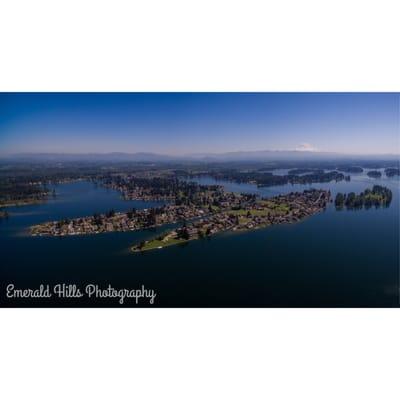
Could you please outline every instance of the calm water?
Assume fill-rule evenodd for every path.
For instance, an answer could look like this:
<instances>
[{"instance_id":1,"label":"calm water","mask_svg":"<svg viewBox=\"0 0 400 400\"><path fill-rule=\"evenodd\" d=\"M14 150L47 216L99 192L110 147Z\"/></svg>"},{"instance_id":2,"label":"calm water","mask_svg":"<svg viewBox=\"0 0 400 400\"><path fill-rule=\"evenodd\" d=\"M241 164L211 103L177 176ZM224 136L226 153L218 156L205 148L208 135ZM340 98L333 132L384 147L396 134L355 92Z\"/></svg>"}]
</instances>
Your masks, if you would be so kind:
<instances>
[{"instance_id":1,"label":"calm water","mask_svg":"<svg viewBox=\"0 0 400 400\"><path fill-rule=\"evenodd\" d=\"M227 233L203 240L142 254L129 253L131 244L155 235L155 231L116 233L79 237L51 238L27 236L27 229L30 225L50 220L82 216L111 209L122 211L131 207L144 208L158 204L153 202L123 201L115 191L105 189L86 182L56 185L57 198L45 204L8 209L13 215L0 223L1 267L1 304L8 306L118 306L117 300L28 300L7 300L4 295L6 284L13 283L19 287L35 287L41 284L71 283L83 286L91 282L104 287L110 284L117 288L137 288L143 285L157 291L156 306L399 306L399 181L394 178L370 179L364 174L352 174L351 182L305 185L288 185L266 188L222 182L227 190L258 193L266 197L311 187L330 189L334 196L337 191L361 191L377 182L390 187L393 192L393 200L390 208L337 212L331 204L326 211L297 224L276 226L243 234ZM215 183L214 179L205 177L196 180L203 183Z\"/></svg>"}]
</instances>

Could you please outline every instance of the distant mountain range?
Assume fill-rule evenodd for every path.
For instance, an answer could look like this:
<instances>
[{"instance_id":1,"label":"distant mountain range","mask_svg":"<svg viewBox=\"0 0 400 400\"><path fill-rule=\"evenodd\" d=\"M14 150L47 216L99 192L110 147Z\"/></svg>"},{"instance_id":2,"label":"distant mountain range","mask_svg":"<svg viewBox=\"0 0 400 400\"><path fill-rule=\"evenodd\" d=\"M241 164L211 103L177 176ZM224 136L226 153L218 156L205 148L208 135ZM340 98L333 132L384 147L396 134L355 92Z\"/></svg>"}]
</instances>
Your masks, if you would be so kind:
<instances>
[{"instance_id":1,"label":"distant mountain range","mask_svg":"<svg viewBox=\"0 0 400 400\"><path fill-rule=\"evenodd\" d=\"M147 152L127 153L121 152L99 153L22 153L0 156L5 160L32 161L50 161L54 162L77 161L89 161L132 162L157 162L180 161L202 161L206 162L243 161L277 161L306 160L352 159L367 159L398 160L400 156L395 154L365 155L310 151L282 151L265 150L261 151L243 151L220 153L197 153L179 156L160 154Z\"/></svg>"},{"instance_id":2,"label":"distant mountain range","mask_svg":"<svg viewBox=\"0 0 400 400\"><path fill-rule=\"evenodd\" d=\"M264 150L260 151L242 151L230 152L215 154L192 154L189 156L193 159L211 161L265 161L288 160L297 160L322 159L343 157L345 156L337 153L335 153L308 151L301 151L291 150L287 151L281 150Z\"/></svg>"},{"instance_id":3,"label":"distant mountain range","mask_svg":"<svg viewBox=\"0 0 400 400\"><path fill-rule=\"evenodd\" d=\"M3 156L2 159L25 161L51 161L55 162L76 161L98 161L123 162L127 161L140 162L151 162L170 161L177 158L166 155L141 152L135 153L111 152L109 153L19 153Z\"/></svg>"}]
</instances>

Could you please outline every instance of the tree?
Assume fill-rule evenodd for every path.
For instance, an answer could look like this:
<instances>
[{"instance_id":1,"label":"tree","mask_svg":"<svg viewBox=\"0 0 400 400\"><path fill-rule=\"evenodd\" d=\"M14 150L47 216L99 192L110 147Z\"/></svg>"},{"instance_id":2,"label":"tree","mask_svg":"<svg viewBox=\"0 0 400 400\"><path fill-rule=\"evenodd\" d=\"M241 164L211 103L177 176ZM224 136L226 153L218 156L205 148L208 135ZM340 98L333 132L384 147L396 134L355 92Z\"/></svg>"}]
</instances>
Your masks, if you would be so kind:
<instances>
[{"instance_id":1,"label":"tree","mask_svg":"<svg viewBox=\"0 0 400 400\"><path fill-rule=\"evenodd\" d=\"M337 193L335 200L335 206L338 208L342 208L344 204L345 198L345 196L341 193Z\"/></svg>"},{"instance_id":2,"label":"tree","mask_svg":"<svg viewBox=\"0 0 400 400\"><path fill-rule=\"evenodd\" d=\"M110 209L106 214L107 219L108 218L111 218L115 216L115 211L114 209Z\"/></svg>"},{"instance_id":3,"label":"tree","mask_svg":"<svg viewBox=\"0 0 400 400\"><path fill-rule=\"evenodd\" d=\"M129 219L133 219L133 218L136 213L136 209L134 208L132 208L127 211L127 216Z\"/></svg>"}]
</instances>

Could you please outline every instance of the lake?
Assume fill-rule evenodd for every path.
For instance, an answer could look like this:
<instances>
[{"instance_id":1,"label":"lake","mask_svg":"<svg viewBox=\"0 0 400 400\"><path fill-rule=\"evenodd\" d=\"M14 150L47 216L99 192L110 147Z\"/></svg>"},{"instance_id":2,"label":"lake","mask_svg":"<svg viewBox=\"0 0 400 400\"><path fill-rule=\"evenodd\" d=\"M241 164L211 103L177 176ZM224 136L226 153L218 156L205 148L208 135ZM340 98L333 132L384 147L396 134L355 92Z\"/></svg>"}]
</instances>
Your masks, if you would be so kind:
<instances>
[{"instance_id":1,"label":"lake","mask_svg":"<svg viewBox=\"0 0 400 400\"><path fill-rule=\"evenodd\" d=\"M105 287L109 284L116 288L137 288L143 286L157 291L156 306L169 307L249 307L399 307L399 180L395 178L370 179L365 173L351 175L351 182L326 183L307 185L288 185L260 188L253 185L216 181L209 177L196 178L197 182L223 184L227 190L257 193L266 197L312 187L330 189L334 197L337 192L360 192L374 184L388 186L393 191L393 200L389 208L337 212L332 204L325 211L296 224L274 226L246 233L225 233L206 239L139 254L128 251L132 244L154 236L156 231L110 233L88 236L58 237L31 237L26 233L29 226L45 221L83 216L109 210L124 211L131 207L146 208L161 204L156 202L124 201L117 192L86 182L76 182L54 186L58 196L43 204L9 208L11 218L0 221L1 269L1 306L119 306L116 299L91 300L85 299L5 299L5 287L9 282L23 288L34 288L42 284L70 283L81 286L92 283ZM128 307L136 304L127 302Z\"/></svg>"}]
</instances>

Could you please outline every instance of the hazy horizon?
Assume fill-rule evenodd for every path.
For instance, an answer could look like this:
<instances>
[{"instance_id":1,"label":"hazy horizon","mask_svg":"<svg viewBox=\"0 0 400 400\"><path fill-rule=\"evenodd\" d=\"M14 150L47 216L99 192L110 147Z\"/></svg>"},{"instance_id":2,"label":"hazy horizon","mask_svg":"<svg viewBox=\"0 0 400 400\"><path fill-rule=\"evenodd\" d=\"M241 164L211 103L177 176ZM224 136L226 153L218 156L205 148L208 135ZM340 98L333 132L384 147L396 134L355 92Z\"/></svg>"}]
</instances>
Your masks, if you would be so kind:
<instances>
[{"instance_id":1,"label":"hazy horizon","mask_svg":"<svg viewBox=\"0 0 400 400\"><path fill-rule=\"evenodd\" d=\"M202 154L207 155L238 152L291 151L310 153L334 153L346 155L400 155L399 130L399 94L395 93L8 93L2 93L0 97L0 155L4 156L21 153L96 154L121 153L129 154L148 153L178 157Z\"/></svg>"},{"instance_id":2,"label":"hazy horizon","mask_svg":"<svg viewBox=\"0 0 400 400\"><path fill-rule=\"evenodd\" d=\"M292 150L276 149L272 150L268 149L257 150L251 149L253 150L244 150L213 152L198 152L178 154L147 151L130 152L126 151L80 151L69 152L67 151L50 151L46 152L42 151L25 151L10 153L4 153L0 152L0 156L6 156L8 157L26 155L82 155L80 156L89 155L102 155L123 154L128 155L149 154L172 157L176 157L213 156L224 155L229 154L250 153L286 153L309 154L309 155L316 154L325 154L349 156L400 156L400 154L395 152L381 153L350 153L340 152L318 151L310 151L291 149Z\"/></svg>"}]
</instances>

